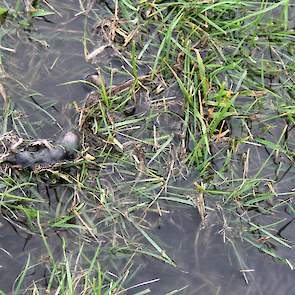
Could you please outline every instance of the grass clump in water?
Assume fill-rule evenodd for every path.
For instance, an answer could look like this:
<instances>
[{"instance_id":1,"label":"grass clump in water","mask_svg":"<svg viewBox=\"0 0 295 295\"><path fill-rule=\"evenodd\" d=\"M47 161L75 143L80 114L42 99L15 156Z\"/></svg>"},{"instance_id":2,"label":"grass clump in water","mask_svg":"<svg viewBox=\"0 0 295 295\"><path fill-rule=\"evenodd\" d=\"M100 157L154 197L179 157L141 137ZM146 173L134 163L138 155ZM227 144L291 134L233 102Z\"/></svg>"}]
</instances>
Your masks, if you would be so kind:
<instances>
[{"instance_id":1,"label":"grass clump in water","mask_svg":"<svg viewBox=\"0 0 295 295\"><path fill-rule=\"evenodd\" d=\"M170 204L196 206L205 224L207 214L221 213L224 239L234 243L237 227L242 238L258 249L294 267L288 259L274 251L273 247L291 248L290 242L280 236L280 228L294 216L291 187L294 156L294 142L292 142L294 106L294 64L292 57L294 50L291 45L294 35L290 28L288 12L293 5L287 1L276 2L232 1L209 2L183 1L149 3L144 0L135 6L132 1L115 1L109 5L110 19L98 20L96 28L97 35L105 42L100 49L88 54L101 69L97 89L88 98L92 103L80 107L79 127L83 135L83 148L80 158L65 165L68 170L60 170L53 167L29 174L14 175L7 169L2 180L3 188L1 206L9 219L22 220L31 231L40 235L50 257L47 290L64 293L100 294L123 293L132 277L133 261L139 255L147 255L172 265L176 264L149 231L148 215L155 212L162 216ZM61 261L52 254L44 232L51 229L68 232L62 244ZM119 58L122 66L115 70L98 58L109 46L115 58ZM199 175L191 180L191 186L174 193L172 188L179 178L188 177L195 169ZM92 254L83 254L86 244L98 249ZM35 283L28 288L40 293L43 285ZM17 281L17 289L22 284L24 274ZM23 274L29 270L27 265Z\"/></svg>"}]
</instances>

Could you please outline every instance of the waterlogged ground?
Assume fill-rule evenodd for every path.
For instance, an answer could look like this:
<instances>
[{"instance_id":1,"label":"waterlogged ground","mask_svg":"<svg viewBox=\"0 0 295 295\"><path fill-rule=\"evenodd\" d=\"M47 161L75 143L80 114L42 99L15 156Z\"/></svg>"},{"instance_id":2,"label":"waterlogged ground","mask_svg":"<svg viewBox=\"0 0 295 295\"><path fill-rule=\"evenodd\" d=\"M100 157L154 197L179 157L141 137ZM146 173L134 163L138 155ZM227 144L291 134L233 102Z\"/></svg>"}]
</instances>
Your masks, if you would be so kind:
<instances>
[{"instance_id":1,"label":"waterlogged ground","mask_svg":"<svg viewBox=\"0 0 295 295\"><path fill-rule=\"evenodd\" d=\"M0 288L3 294L108 294L293 294L295 257L294 156L294 48L294 4L289 1L257 3L248 0L242 8L237 1L199 4L179 1L155 4L144 2L137 7L133 1L122 1L118 7L114 1L50 1L50 8L45 2L39 7L54 14L29 19L23 6L15 12L16 1L4 1L4 6L12 9L2 27L1 40L2 152L6 152L5 148L7 132L12 131L19 137L33 140L40 138L55 139L63 129L80 128L82 147L77 159L52 167L38 167L33 171L21 170L2 164L1 173L0 266ZM92 86L82 81L88 74L100 73L104 79ZM85 103L86 95L97 88L102 90L92 106ZM134 80L120 91L113 93L107 89Z\"/></svg>"}]
</instances>

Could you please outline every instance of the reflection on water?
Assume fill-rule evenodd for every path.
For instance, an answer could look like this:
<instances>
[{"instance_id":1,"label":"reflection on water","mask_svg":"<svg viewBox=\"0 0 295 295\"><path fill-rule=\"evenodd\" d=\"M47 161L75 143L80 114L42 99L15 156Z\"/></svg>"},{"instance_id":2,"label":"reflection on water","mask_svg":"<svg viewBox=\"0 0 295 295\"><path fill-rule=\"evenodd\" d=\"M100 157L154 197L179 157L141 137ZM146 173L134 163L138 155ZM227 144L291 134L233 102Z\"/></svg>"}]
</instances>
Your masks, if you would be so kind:
<instances>
[{"instance_id":1,"label":"reflection on water","mask_svg":"<svg viewBox=\"0 0 295 295\"><path fill-rule=\"evenodd\" d=\"M279 294L283 295L292 294L293 289L294 272L287 265L276 262L268 256L263 255L239 239L224 240L224 227L215 216L208 216L207 226L202 228L195 209L179 208L162 217L156 222L153 232L153 237L160 242L161 246L166 249L168 254L177 264L176 268L172 267L149 258L142 258L139 263L140 267L136 276L136 280L129 285L134 285L144 282L153 282L148 286L152 294L214 295L235 294L263 295L268 294L272 295ZM295 229L295 222L288 229L285 237L292 238L291 234ZM291 262L295 255L289 251ZM136 290L145 290L146 285ZM127 294L136 294L131 292Z\"/></svg>"},{"instance_id":2,"label":"reflection on water","mask_svg":"<svg viewBox=\"0 0 295 295\"><path fill-rule=\"evenodd\" d=\"M48 16L46 22L41 20L35 22L32 31L28 33L20 31L20 38L16 37L13 38L13 48L16 52L5 56L4 61L6 71L8 74L3 81L7 91L17 109L23 113L24 118L28 118L33 125L33 128L27 127L32 133L31 135L37 136L33 131L37 131L39 136L52 136L56 131L70 123L71 119L64 116L70 116L65 109L67 103L74 101L79 101L83 99L87 93L87 89L81 87L81 83L76 83L69 85L61 85L70 81L83 80L85 76L91 72L95 71L94 67L85 61L82 42L84 37L87 38L89 31L83 31L84 25L87 19L87 28L91 31L91 26L94 22L82 15L75 16L79 10L79 4L75 1L67 1L58 4L53 1L52 4L58 6L61 11L61 15Z\"/></svg>"},{"instance_id":3,"label":"reflection on water","mask_svg":"<svg viewBox=\"0 0 295 295\"><path fill-rule=\"evenodd\" d=\"M49 275L48 267L49 267L48 253L40 236L35 234L19 223L12 224L3 218L0 218L0 290L9 293L14 294L12 290L16 289L18 280L21 273L24 269L25 265L29 262L29 267L23 282L22 287L28 287L34 281L46 280ZM46 234L47 242L52 248L54 257L60 257L62 253L62 233L59 234L50 230Z\"/></svg>"}]
</instances>

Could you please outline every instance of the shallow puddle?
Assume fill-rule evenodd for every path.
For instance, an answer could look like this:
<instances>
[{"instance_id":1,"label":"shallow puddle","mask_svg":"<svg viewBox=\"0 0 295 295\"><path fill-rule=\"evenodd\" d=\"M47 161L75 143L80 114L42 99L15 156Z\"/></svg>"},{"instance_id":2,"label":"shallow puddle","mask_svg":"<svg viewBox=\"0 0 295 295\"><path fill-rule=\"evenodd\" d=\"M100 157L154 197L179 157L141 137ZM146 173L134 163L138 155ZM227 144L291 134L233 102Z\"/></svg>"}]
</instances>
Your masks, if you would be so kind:
<instances>
[{"instance_id":1,"label":"shallow puddle","mask_svg":"<svg viewBox=\"0 0 295 295\"><path fill-rule=\"evenodd\" d=\"M167 203L146 215L146 225L149 229L148 234L171 259L175 266L163 262L158 259L142 255L133 259L132 278L123 283L126 290L125 294L145 294L149 293L157 295L172 294L195 295L251 294L287 295L294 293L294 272L288 266L277 261L253 248L250 244L237 238L236 229L227 224L222 211L216 212L209 210L205 227L202 225L197 208L191 206L196 196L194 183L199 175L190 169L180 176L185 169L179 167L179 177L168 183L165 191L159 195L165 203L169 197L187 196L186 200L187 204ZM68 105L75 101L80 103L91 89L81 82L70 82L84 79L87 75L96 71L96 65L85 61L83 43L86 39L90 49L103 45L98 40L91 40L93 34L92 30L97 14L103 19L108 13L108 8L104 1L100 1L88 15L80 14L79 1L55 1L49 2L63 17L56 14L34 22L34 28L32 33L21 31L20 38L15 36L7 39L5 46L14 48L15 53L4 54L4 65L7 75L1 80L16 109L22 113L20 119L8 122L7 131L14 129L21 133L28 129L28 136L36 137L54 138L62 129L66 129L77 123L77 114ZM8 220L0 218L0 289L9 294L15 287L15 279L19 276L29 257L31 267L25 278L24 286L28 287L34 281L41 281L44 286L48 277L46 263L47 253L41 236L31 231L18 220L13 224ZM237 153L233 158L232 172L238 178L243 178L244 164L242 155L250 153L249 176L255 175L265 163L265 168L258 176L265 179L276 180L275 189L278 198L289 200L292 196L283 194L294 190L294 162L287 157L279 158L272 154L272 146L269 150L256 145L242 144L237 149ZM120 200L120 195L126 195L141 190L145 178L129 163L119 165L104 163L95 167L103 176L100 180L105 191L109 190L114 198L114 202ZM38 183L37 192L48 202L41 207L54 216L58 207L60 217L73 205L68 201L76 192L67 184L60 185L53 183L43 186ZM275 222L279 217L284 221L271 227L272 232L279 232L282 237L294 244L295 221L294 214L287 204L277 209L277 216L252 212L259 224ZM75 234L79 235L79 230L73 227L68 235L65 230L59 231L57 223L55 229L45 229L48 241L57 258L63 256L62 237L68 240L68 245L75 257L79 256L75 247L80 243L75 238ZM158 115L152 124L153 129L145 132L151 137L159 128L159 135L171 134L182 128L177 116L183 109L176 104L182 99L176 99L172 106L175 115ZM253 121L252 128L256 133L252 135L274 142L279 141L286 122L278 117L269 122ZM153 195L157 190L157 171L166 170L165 159L157 162L152 158L148 164L155 173L148 180L154 185L147 194ZM101 56L101 65L120 68L128 68L126 61L113 56L112 50ZM89 241L85 241L85 249L91 253L95 251L97 243L101 245L115 243L109 240L108 233L96 242L90 232ZM295 265L295 249L289 249L275 243L270 246L275 247L279 254ZM233 137L242 137L248 134L238 116L230 121L233 126ZM115 258L107 267L110 273L123 267L128 257L123 256L117 266ZM101 223L98 207L88 211L89 222ZM294 128L289 126L288 135L285 139L290 150L294 150ZM123 226L117 233L117 239L125 240L120 234L125 230L132 239L134 233ZM180 147L180 140L167 138L167 146ZM142 122L130 137L140 134L139 138L143 138ZM222 156L214 162L215 169L222 168L224 159ZM178 93L172 89L164 94L168 97L177 97ZM271 122L277 126L271 131L266 124ZM143 103L137 112L143 114L144 97ZM143 75L147 71L144 65L140 70ZM88 181L98 181L91 174ZM145 236L141 241L151 246ZM178 163L178 155L175 151L175 163ZM89 198L89 208L95 202ZM109 227L104 219L101 226ZM134 238L134 245L139 241ZM110 261L105 259L106 265Z\"/></svg>"}]
</instances>

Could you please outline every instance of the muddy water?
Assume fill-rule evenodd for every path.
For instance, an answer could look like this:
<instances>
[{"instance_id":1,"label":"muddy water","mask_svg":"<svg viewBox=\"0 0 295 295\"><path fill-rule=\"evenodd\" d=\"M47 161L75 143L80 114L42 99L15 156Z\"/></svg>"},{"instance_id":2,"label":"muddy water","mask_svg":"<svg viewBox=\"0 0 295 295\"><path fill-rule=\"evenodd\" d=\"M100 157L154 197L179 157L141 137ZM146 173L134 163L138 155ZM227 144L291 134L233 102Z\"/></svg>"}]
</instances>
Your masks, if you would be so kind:
<instances>
[{"instance_id":1,"label":"muddy water","mask_svg":"<svg viewBox=\"0 0 295 295\"><path fill-rule=\"evenodd\" d=\"M150 216L151 234L174 261L177 267L170 266L151 258L141 257L136 260L137 272L126 288L145 282L151 283L131 289L126 293L130 295L149 288L151 294L161 295L168 294L199 295L232 294L278 294L285 295L294 293L294 272L287 266L274 261L268 256L262 254L250 247L248 243L235 239L230 242L223 240L224 223L221 216L209 215L206 228L202 228L197 210L191 207L166 205L164 216ZM77 1L51 1L52 5L63 15L62 19L58 16L48 16L46 21L40 20L34 25L39 29L32 35L40 41L33 42L25 35L20 39L16 38L14 45L16 52L8 57L5 68L10 76L3 81L17 109L21 110L30 122L37 122L30 128L32 136L54 136L60 129L69 127L73 119L66 106L69 102L82 100L88 91L82 84L60 85L65 82L81 79L86 75L95 71L95 66L85 62L82 40L85 32L80 30L83 26L89 35L94 22L93 17L75 16L79 9ZM14 282L30 255L32 264L41 264L46 258L46 252L41 238L23 227L13 224L2 218L0 222L0 289L8 293L13 287ZM275 178L281 177L276 188L277 192L291 191L293 187L295 171L286 158L278 165L273 158L264 171L263 177ZM292 214L286 208L278 213L286 220L276 229L281 231L282 236L294 242L295 223ZM268 151L251 146L253 174L269 156ZM50 243L58 256L61 252L61 236L54 232L49 234ZM46 268L42 264L38 271L34 270L26 279L28 282L46 277ZM277 245L280 254L294 264L295 260L294 250L286 251ZM189 192L193 190L192 181L181 182L175 185ZM277 122L278 130L269 136L276 137L285 124ZM242 168L238 164L235 168L238 178ZM102 63L112 60L112 56L105 56ZM263 216L256 217L266 221L270 216ZM241 147L240 154L246 151L247 147ZM173 193L174 187L170 187L167 192ZM237 130L237 137L245 130ZM289 145L294 147L294 142L288 141ZM103 15L103 7L98 7Z\"/></svg>"},{"instance_id":2,"label":"muddy water","mask_svg":"<svg viewBox=\"0 0 295 295\"><path fill-rule=\"evenodd\" d=\"M34 281L46 281L49 276L48 254L41 237L28 230L26 227L19 223L13 223L2 218L1 217L0 222L0 290L9 294L15 294L12 290L16 290L18 280L21 273L27 263L29 267L23 283L23 287L27 287ZM53 254L56 258L61 257L62 253L62 239L63 233L59 234L58 232L51 231L46 233L48 241L52 248Z\"/></svg>"},{"instance_id":3,"label":"muddy water","mask_svg":"<svg viewBox=\"0 0 295 295\"><path fill-rule=\"evenodd\" d=\"M89 32L83 30L86 20L84 16L75 16L79 11L79 7L75 1L65 1L57 7L63 12L59 15L47 16L46 21L42 20L35 21L31 31L27 32L21 29L19 33L19 37L13 37L8 42L10 46L15 50L15 54L9 55L9 62L7 62L5 51L3 59L7 75L4 83L11 98L17 109L22 112L22 116L29 118L30 122L34 122L33 127L27 126L34 136L51 136L62 128L72 123L66 109L66 104L73 101L79 101L83 99L88 91L85 87L81 87L81 83L74 83L69 86L61 84L71 81L83 80L86 75L95 71L95 67L85 61L82 42L84 34L89 34ZM93 24L93 21L87 19L87 23ZM91 24L86 27L91 28ZM15 30L19 30L17 26Z\"/></svg>"},{"instance_id":4,"label":"muddy water","mask_svg":"<svg viewBox=\"0 0 295 295\"><path fill-rule=\"evenodd\" d=\"M291 294L295 291L292 282L294 278L294 273L285 266L276 263L267 257L250 248L248 244L238 241L234 241L234 249L232 244L224 243L223 239L219 232L223 228L219 225L212 225L205 230L201 230L197 227L191 225L196 225L196 214L191 210L181 210L174 212L172 216L161 221L161 226L155 231L155 235L159 236L164 245L168 245L168 252L177 264L177 268L169 268L158 262L150 261L142 261L142 270L138 276L137 282L150 281L157 278L161 280L150 285L151 294L167 294L175 290L180 290L175 294L187 294L192 295L199 294L203 295L228 294L249 294L253 295L260 294ZM245 271L243 276L241 269ZM127 294L135 294L131 292Z\"/></svg>"}]
</instances>

